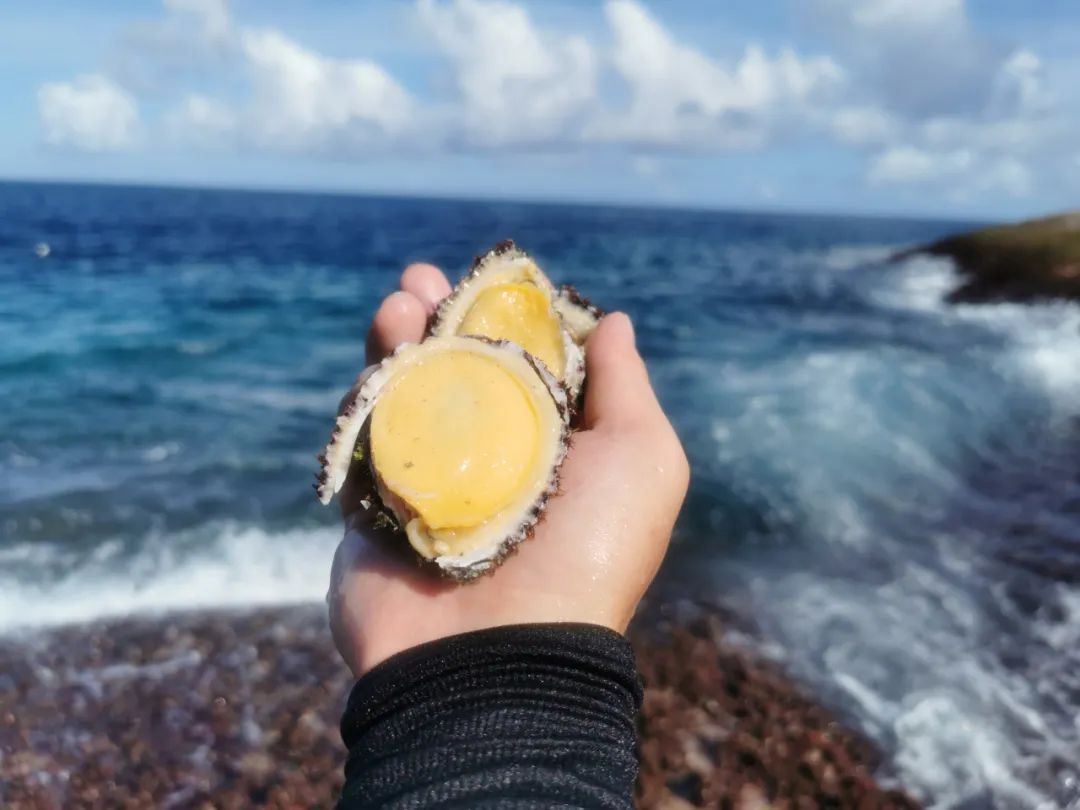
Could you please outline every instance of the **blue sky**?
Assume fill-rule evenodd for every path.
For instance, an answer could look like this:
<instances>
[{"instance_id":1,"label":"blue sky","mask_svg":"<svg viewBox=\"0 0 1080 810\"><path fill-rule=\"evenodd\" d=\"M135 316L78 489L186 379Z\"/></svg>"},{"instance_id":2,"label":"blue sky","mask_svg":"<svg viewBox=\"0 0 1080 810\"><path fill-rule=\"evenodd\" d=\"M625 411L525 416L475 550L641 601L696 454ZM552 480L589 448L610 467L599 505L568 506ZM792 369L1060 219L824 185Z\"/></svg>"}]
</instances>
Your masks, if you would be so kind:
<instances>
[{"instance_id":1,"label":"blue sky","mask_svg":"<svg viewBox=\"0 0 1080 810\"><path fill-rule=\"evenodd\" d=\"M333 190L705 206L1012 218L1077 206L1080 192L1080 5L1071 0L1023 3L1001 0L833 0L529 2L522 0L435 0L355 2L176 0L98 4L41 0L5 7L0 27L0 177Z\"/></svg>"}]
</instances>

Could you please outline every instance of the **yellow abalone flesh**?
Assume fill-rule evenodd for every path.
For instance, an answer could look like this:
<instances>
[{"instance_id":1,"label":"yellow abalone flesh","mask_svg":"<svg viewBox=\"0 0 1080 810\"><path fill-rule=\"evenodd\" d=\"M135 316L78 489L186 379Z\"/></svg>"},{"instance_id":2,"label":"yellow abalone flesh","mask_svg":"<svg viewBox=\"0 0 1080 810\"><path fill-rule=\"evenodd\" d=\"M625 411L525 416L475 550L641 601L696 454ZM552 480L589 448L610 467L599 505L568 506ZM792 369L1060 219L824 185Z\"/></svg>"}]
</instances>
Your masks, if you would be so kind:
<instances>
[{"instance_id":1,"label":"yellow abalone flesh","mask_svg":"<svg viewBox=\"0 0 1080 810\"><path fill-rule=\"evenodd\" d=\"M476 259L471 269L439 307L430 328L431 335L474 335L513 342L540 360L555 378L566 385L573 404L582 388L584 377L584 344L599 319L599 312L569 287L556 289L534 260L507 240Z\"/></svg>"},{"instance_id":2,"label":"yellow abalone flesh","mask_svg":"<svg viewBox=\"0 0 1080 810\"><path fill-rule=\"evenodd\" d=\"M372 505L403 530L417 554L457 580L466 580L494 568L507 552L528 536L556 487L568 440L569 403L566 388L544 364L516 343L469 336L432 336L419 344L407 344L366 372L355 396L338 418L333 438L322 457L323 467L317 487L320 499L327 504L349 475L367 476L374 496Z\"/></svg>"}]
</instances>

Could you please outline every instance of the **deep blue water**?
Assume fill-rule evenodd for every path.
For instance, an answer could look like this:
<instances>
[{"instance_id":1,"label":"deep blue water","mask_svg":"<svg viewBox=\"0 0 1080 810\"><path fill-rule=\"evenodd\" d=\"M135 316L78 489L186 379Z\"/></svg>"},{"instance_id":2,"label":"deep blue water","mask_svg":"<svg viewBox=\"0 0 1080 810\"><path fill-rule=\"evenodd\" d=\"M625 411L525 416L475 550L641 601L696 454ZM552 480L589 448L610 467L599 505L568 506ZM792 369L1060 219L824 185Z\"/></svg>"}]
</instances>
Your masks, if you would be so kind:
<instances>
[{"instance_id":1,"label":"deep blue water","mask_svg":"<svg viewBox=\"0 0 1080 810\"><path fill-rule=\"evenodd\" d=\"M366 322L407 261L429 259L456 277L474 254L502 238L514 237L559 281L571 281L603 307L631 312L657 388L689 450L694 473L690 496L660 588L719 601L757 626L757 642L882 743L903 783L940 806L1054 807L1080 801L1080 334L1080 308L1071 305L950 307L940 301L952 282L948 264L934 260L884 261L894 249L965 228L965 223L203 191L0 184L0 629L199 605L273 603L321 598L337 530L334 511L317 506L309 486L338 398L360 368Z\"/></svg>"}]
</instances>

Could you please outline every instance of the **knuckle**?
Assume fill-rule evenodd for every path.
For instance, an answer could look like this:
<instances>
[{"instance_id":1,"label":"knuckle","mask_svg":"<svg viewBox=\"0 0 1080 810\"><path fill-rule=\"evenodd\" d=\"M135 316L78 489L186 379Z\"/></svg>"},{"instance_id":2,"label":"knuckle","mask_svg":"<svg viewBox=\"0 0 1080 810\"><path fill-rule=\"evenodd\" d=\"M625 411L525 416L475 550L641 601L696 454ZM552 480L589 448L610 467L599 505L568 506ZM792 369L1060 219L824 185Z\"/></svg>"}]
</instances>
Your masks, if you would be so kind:
<instances>
[{"instance_id":1,"label":"knuckle","mask_svg":"<svg viewBox=\"0 0 1080 810\"><path fill-rule=\"evenodd\" d=\"M669 424L665 441L665 450L674 479L684 488L688 485L690 474L690 467L689 460L683 445L673 428Z\"/></svg>"},{"instance_id":2,"label":"knuckle","mask_svg":"<svg viewBox=\"0 0 1080 810\"><path fill-rule=\"evenodd\" d=\"M678 467L681 485L684 490L689 486L691 475L691 467L687 455L680 445L680 458Z\"/></svg>"},{"instance_id":3,"label":"knuckle","mask_svg":"<svg viewBox=\"0 0 1080 810\"><path fill-rule=\"evenodd\" d=\"M661 426L654 423L639 423L634 431L635 442L641 447L646 449L671 482L679 487L684 488L688 485L690 474L689 460L682 443L672 426L665 421Z\"/></svg>"}]
</instances>

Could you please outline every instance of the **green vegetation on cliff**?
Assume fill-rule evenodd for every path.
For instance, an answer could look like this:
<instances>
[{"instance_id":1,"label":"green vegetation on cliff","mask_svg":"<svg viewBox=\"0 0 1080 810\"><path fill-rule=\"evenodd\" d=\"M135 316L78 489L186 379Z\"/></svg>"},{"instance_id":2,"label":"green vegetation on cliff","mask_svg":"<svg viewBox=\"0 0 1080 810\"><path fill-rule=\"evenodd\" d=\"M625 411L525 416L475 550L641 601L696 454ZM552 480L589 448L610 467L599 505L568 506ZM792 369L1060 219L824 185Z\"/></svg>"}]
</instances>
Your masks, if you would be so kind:
<instances>
[{"instance_id":1,"label":"green vegetation on cliff","mask_svg":"<svg viewBox=\"0 0 1080 810\"><path fill-rule=\"evenodd\" d=\"M950 295L951 300L960 302L1017 301L1058 298L1080 300L1080 211L1011 225L993 227L946 238L915 251L950 257L955 261L963 279L961 286Z\"/></svg>"}]
</instances>

